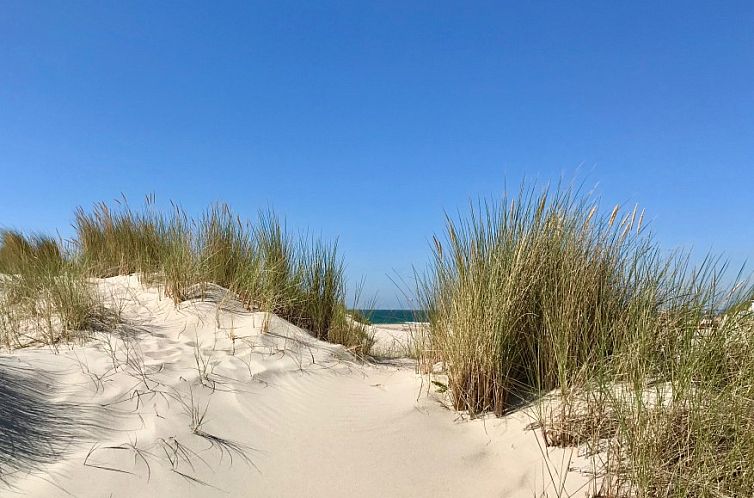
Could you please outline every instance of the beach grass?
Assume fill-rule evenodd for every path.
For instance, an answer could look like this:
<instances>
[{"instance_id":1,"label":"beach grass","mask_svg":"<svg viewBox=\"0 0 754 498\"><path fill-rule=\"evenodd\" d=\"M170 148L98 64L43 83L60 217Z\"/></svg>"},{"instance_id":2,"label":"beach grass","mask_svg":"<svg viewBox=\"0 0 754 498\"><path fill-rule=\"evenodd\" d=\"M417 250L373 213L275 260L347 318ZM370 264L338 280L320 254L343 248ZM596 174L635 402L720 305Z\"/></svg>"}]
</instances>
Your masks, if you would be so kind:
<instances>
[{"instance_id":1,"label":"beach grass","mask_svg":"<svg viewBox=\"0 0 754 498\"><path fill-rule=\"evenodd\" d=\"M666 253L653 238L639 209L601 208L597 199L567 185L541 189L525 185L499 200L474 202L458 217L446 216L444 233L433 238L433 253L428 272L417 279L420 305L430 324L415 327L411 353L428 372L439 362L447 379L447 391L454 407L476 417L489 412L502 416L527 405L533 410L546 445L580 447L592 458L599 497L754 496L754 313L750 306L754 290L741 272L731 279L725 261L710 256L694 267L688 254ZM90 278L137 274L146 283L158 285L175 303L203 297L213 284L231 290L248 310L274 313L328 342L341 344L357 355L368 355L375 342L368 323L349 312L344 263L336 242L290 232L272 210L262 210L253 221L244 220L225 204L212 205L195 219L175 204L169 212L159 211L150 196L141 209L134 210L124 201L111 205L101 203L75 212L76 237L68 244L50 237L7 230L0 235L0 344L11 349L37 343L54 345L86 336L89 331L112 330L119 322L118 312L107 308Z\"/></svg>"},{"instance_id":2,"label":"beach grass","mask_svg":"<svg viewBox=\"0 0 754 498\"><path fill-rule=\"evenodd\" d=\"M47 269L49 271L58 271L63 264L63 255L58 241L51 237L38 234L27 236L17 231L11 230L5 230L0 233L0 273L7 274L21 273L33 266Z\"/></svg>"},{"instance_id":3,"label":"beach grass","mask_svg":"<svg viewBox=\"0 0 754 498\"><path fill-rule=\"evenodd\" d=\"M445 235L434 239L434 253L429 272L419 278L419 293L431 323L420 344L420 363L444 362L453 406L476 416L488 411L501 415L533 401L548 445L590 445L599 470L602 496L750 496L754 490L754 416L754 348L754 321L746 308L752 291L739 280L724 287L725 263L710 257L693 269L687 255L663 253L647 230L637 209L622 211L619 206L603 213L595 200L575 189L559 187L541 190L523 186L517 194L495 201L473 203L465 215L446 219ZM555 393L557 409L542 396Z\"/></svg>"},{"instance_id":4,"label":"beach grass","mask_svg":"<svg viewBox=\"0 0 754 498\"><path fill-rule=\"evenodd\" d=\"M168 214L155 209L154 197L148 196L142 210L133 210L124 199L113 206L99 202L90 213L80 208L76 211L77 257L92 276L102 277L138 273L146 282L163 284L165 293L177 303L191 297L201 297L203 285L215 284L233 291L248 309L272 312L313 333L316 337L367 353L369 343L362 327L346 320L346 286L343 263L335 243L304 235L292 235L271 209L260 211L254 222L244 220L223 203L209 207L199 219L193 219L176 205Z\"/></svg>"},{"instance_id":5,"label":"beach grass","mask_svg":"<svg viewBox=\"0 0 754 498\"><path fill-rule=\"evenodd\" d=\"M102 297L87 279L87 273L75 259L66 254L61 243L51 238L37 235L28 237L18 232L7 231L2 234L0 249L0 266L3 270L0 285L0 342L9 348L36 343L54 345L61 341L71 340L92 331L109 330L115 327L119 320L116 312L106 308Z\"/></svg>"},{"instance_id":6,"label":"beach grass","mask_svg":"<svg viewBox=\"0 0 754 498\"><path fill-rule=\"evenodd\" d=\"M467 219L447 218L445 239L436 238L431 273L422 280L420 293L431 324L429 350L438 351L449 365L450 387L456 407L475 413L487 411L503 414L529 392L564 388L585 377L632 339L658 313L660 285L653 273L657 271L656 250L643 235L634 210L620 219L617 207L609 217L599 217L596 208L570 190L547 190L540 194L523 187L516 197L506 197L500 202L482 202L471 206Z\"/></svg>"},{"instance_id":7,"label":"beach grass","mask_svg":"<svg viewBox=\"0 0 754 498\"><path fill-rule=\"evenodd\" d=\"M90 212L78 207L75 214L76 243L85 266L92 275L98 277L107 277L140 272L147 273L157 270L164 250L164 246L160 231L159 216L151 209L155 200L147 196L144 209L140 211L132 210L125 198L113 207L103 202L96 204Z\"/></svg>"}]
</instances>

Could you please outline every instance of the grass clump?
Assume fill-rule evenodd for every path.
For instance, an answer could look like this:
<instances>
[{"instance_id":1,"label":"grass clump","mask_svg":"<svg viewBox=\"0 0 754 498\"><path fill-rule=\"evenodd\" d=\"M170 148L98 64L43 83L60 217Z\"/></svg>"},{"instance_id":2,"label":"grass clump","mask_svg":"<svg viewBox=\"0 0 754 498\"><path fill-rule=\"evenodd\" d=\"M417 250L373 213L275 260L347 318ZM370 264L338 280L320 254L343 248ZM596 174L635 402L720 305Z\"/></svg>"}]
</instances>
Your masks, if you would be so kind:
<instances>
[{"instance_id":1,"label":"grass clump","mask_svg":"<svg viewBox=\"0 0 754 498\"><path fill-rule=\"evenodd\" d=\"M137 273L143 281L162 284L166 295L177 303L192 298L203 298L211 283L234 292L248 309L272 312L313 333L317 338L342 344L354 351L367 354L372 344L366 326L346 318L344 265L335 244L306 236L292 237L272 210L261 211L255 224L244 221L225 204L212 205L199 219L193 219L177 206L165 214L156 209L154 197L148 195L143 210L133 210L124 199L113 206L98 202L90 212L80 208L75 213L76 238L71 242L74 250L65 254L55 240L42 237L27 238L15 232L4 232L0 255L0 271L12 275L4 280L4 300L14 300L15 306L0 318L2 329L12 330L16 314L21 308L25 317L55 317L60 323L48 323L43 329L69 331L95 327L103 318L100 300L88 290L87 276L103 278ZM48 332L48 341L57 341L63 332Z\"/></svg>"},{"instance_id":2,"label":"grass clump","mask_svg":"<svg viewBox=\"0 0 754 498\"><path fill-rule=\"evenodd\" d=\"M240 294L246 294L253 290L258 274L258 256L255 250L250 226L233 213L227 205L218 205L209 209L200 221L198 231L198 242L201 279L233 290ZM253 299L250 295L242 296L248 301Z\"/></svg>"},{"instance_id":3,"label":"grass clump","mask_svg":"<svg viewBox=\"0 0 754 498\"><path fill-rule=\"evenodd\" d=\"M337 318L336 314L340 311L338 306L345 302L345 286L343 264L338 257L336 244L328 245L320 241L315 241L303 255L299 263L301 270L301 290L303 295L301 301L301 321L320 338L327 338L328 334Z\"/></svg>"},{"instance_id":4,"label":"grass clump","mask_svg":"<svg viewBox=\"0 0 754 498\"><path fill-rule=\"evenodd\" d=\"M96 204L91 212L87 212L80 208L75 213L76 240L80 255L84 260L86 268L96 277L108 277L118 275L125 275L140 272L149 273L159 269L165 247L159 217L150 209L154 202L154 197L147 197L144 212L132 211L125 199L120 203L120 209L113 209L105 203Z\"/></svg>"},{"instance_id":5,"label":"grass clump","mask_svg":"<svg viewBox=\"0 0 754 498\"><path fill-rule=\"evenodd\" d=\"M640 228L635 211L619 220L617 207L609 218L599 218L594 207L570 191L544 191L540 196L524 189L515 197L506 197L499 203L482 203L472 207L467 220L447 219L445 240L436 239L432 272L422 283L421 296L430 320L429 350L436 352L449 366L449 384L455 406L473 413L488 411L502 414L529 392L570 385L619 349L656 304L655 283L645 278L647 261L653 250L640 236Z\"/></svg>"},{"instance_id":6,"label":"grass clump","mask_svg":"<svg viewBox=\"0 0 754 498\"><path fill-rule=\"evenodd\" d=\"M687 256L664 256L642 226L642 215L617 208L603 216L591 200L570 189L546 189L538 194L525 187L517 195L504 197L501 202L474 204L465 218L446 220L445 238L436 238L431 271L421 282L420 295L431 321L418 353L424 365L443 360L448 376L448 391L456 408L476 414L489 410L501 415L524 401L556 389L558 402L556 409L540 400L540 422L547 445L588 445L600 471L601 496L681 497L686 496L751 496L754 492L754 317L751 311L752 290L738 279L729 286L722 285L727 267L711 257L692 269Z\"/></svg>"},{"instance_id":7,"label":"grass clump","mask_svg":"<svg viewBox=\"0 0 754 498\"><path fill-rule=\"evenodd\" d=\"M680 497L749 496L754 492L754 360L754 319L749 312L719 314L697 321L695 326L674 330L681 337L671 346L673 361L666 362L658 373L650 374L651 358L633 358L635 382L629 396L611 396L609 402L620 423L616 437L608 441L612 454L606 465L606 494L617 496ZM615 392L613 379L598 388L605 393ZM716 285L713 279L700 286L708 289ZM720 302L710 302L710 309L720 309ZM701 294L695 294L696 299L702 300ZM623 355L624 359L631 354L627 351Z\"/></svg>"},{"instance_id":8,"label":"grass clump","mask_svg":"<svg viewBox=\"0 0 754 498\"><path fill-rule=\"evenodd\" d=\"M337 252L337 245L303 236L293 238L271 210L260 212L255 224L244 221L225 204L210 206L198 220L192 219L176 206L171 213L164 215L153 208L154 198L148 197L143 211L133 211L125 201L114 209L103 203L97 204L91 214L79 209L76 214L77 242L81 259L92 274L100 277L138 273L143 280L163 282L166 294L176 302L203 296L208 283L218 285L233 291L248 309L275 313L301 327L310 330L316 337L362 350L368 345L355 326L343 319L345 304L344 266Z\"/></svg>"},{"instance_id":9,"label":"grass clump","mask_svg":"<svg viewBox=\"0 0 754 498\"><path fill-rule=\"evenodd\" d=\"M339 305L336 309L335 316L328 332L328 341L346 346L352 352L359 356L363 356L371 354L372 349L375 343L374 334L370 329L369 325L353 320L349 315L345 307Z\"/></svg>"},{"instance_id":10,"label":"grass clump","mask_svg":"<svg viewBox=\"0 0 754 498\"><path fill-rule=\"evenodd\" d=\"M74 259L66 257L59 244L53 239L41 236L26 237L16 232L4 232L0 248L3 273L0 283L0 342L9 348L35 343L53 344L73 339L86 331L112 329L118 321L116 315L105 307L101 297L87 280L85 271Z\"/></svg>"},{"instance_id":11,"label":"grass clump","mask_svg":"<svg viewBox=\"0 0 754 498\"><path fill-rule=\"evenodd\" d=\"M295 324L312 332L317 338L345 346L357 354L369 354L373 343L368 327L349 318L346 305L346 287L344 262L338 253L337 242L329 242L307 236L300 236L297 241L291 237L271 210L260 213L258 223L254 232L255 244L260 256L262 270L259 288L264 299L262 305Z\"/></svg>"},{"instance_id":12,"label":"grass clump","mask_svg":"<svg viewBox=\"0 0 754 498\"><path fill-rule=\"evenodd\" d=\"M261 264L261 275L259 293L261 308L277 314L297 323L301 323L306 318L299 307L303 297L301 267L299 263L298 255L305 246L298 246L279 219L270 209L259 213L257 222L253 233L256 251L258 252Z\"/></svg>"},{"instance_id":13,"label":"grass clump","mask_svg":"<svg viewBox=\"0 0 754 498\"><path fill-rule=\"evenodd\" d=\"M63 256L60 246L56 240L44 235L34 235L27 237L17 231L5 230L0 233L0 273L9 274L22 273L26 269L33 266L42 267L54 272L59 271L63 264Z\"/></svg>"},{"instance_id":14,"label":"grass clump","mask_svg":"<svg viewBox=\"0 0 754 498\"><path fill-rule=\"evenodd\" d=\"M548 392L556 393L557 405L539 397L540 422L547 444L558 446L587 445L596 463L602 488L598 495L613 497L752 496L754 490L754 317L750 311L752 291L739 281L724 287L726 266L708 257L699 268L692 268L686 255L664 255L643 228L643 216L635 211L622 212L618 207L601 216L593 200L570 189L546 189L539 194L524 186L516 196L505 196L500 202L478 203L462 219L447 218L444 238L436 238L430 273L420 281L420 294L430 322L418 354L425 365L442 360L447 369L449 394L456 408L475 415L489 410L499 415Z\"/></svg>"},{"instance_id":15,"label":"grass clump","mask_svg":"<svg viewBox=\"0 0 754 498\"><path fill-rule=\"evenodd\" d=\"M201 280L197 258L196 243L191 220L180 208L174 205L174 209L169 217L161 218L154 222L159 226L160 237L162 241L160 245L162 250L156 274L142 274L141 278L148 281L151 277L158 282L163 281L165 294L173 299L176 304L191 297L197 283Z\"/></svg>"}]
</instances>

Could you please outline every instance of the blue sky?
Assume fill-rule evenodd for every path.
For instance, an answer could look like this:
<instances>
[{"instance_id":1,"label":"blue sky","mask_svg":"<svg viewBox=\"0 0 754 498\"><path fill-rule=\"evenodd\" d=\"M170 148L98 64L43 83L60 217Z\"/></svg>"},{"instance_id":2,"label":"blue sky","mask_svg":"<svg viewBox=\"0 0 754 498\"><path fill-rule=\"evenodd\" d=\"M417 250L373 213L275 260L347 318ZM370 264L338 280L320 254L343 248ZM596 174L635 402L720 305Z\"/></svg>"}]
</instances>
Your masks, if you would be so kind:
<instances>
[{"instance_id":1,"label":"blue sky","mask_svg":"<svg viewBox=\"0 0 754 498\"><path fill-rule=\"evenodd\" d=\"M308 228L327 237L338 237L353 281L365 276L367 295L378 294L378 306L403 305L388 275L410 275L412 265L422 266L429 257L429 238L442 227L443 210L454 211L472 197L496 195L525 176L543 182L575 177L597 188L605 203L638 203L645 208L662 245L723 253L736 265L754 257L754 2L261 2L22 2L0 2L0 221L1 225L69 235L74 207L126 195L135 205L148 192L197 212L213 201L226 200L239 212L253 216L259 207L273 206L294 230Z\"/></svg>"}]
</instances>

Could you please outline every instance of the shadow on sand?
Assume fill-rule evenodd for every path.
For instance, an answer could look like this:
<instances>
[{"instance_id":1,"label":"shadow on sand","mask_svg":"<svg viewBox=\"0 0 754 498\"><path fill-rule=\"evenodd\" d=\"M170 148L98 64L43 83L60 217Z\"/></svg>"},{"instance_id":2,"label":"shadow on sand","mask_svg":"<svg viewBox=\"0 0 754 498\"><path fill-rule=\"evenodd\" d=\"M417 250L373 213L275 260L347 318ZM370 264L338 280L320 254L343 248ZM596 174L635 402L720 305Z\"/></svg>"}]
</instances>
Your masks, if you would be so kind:
<instances>
[{"instance_id":1,"label":"shadow on sand","mask_svg":"<svg viewBox=\"0 0 754 498\"><path fill-rule=\"evenodd\" d=\"M9 478L16 473L28 474L39 470L42 465L54 462L74 446L94 440L106 430L102 425L104 414L101 407L51 401L55 398L55 375L25 367L13 358L0 358L0 488L11 485Z\"/></svg>"}]
</instances>

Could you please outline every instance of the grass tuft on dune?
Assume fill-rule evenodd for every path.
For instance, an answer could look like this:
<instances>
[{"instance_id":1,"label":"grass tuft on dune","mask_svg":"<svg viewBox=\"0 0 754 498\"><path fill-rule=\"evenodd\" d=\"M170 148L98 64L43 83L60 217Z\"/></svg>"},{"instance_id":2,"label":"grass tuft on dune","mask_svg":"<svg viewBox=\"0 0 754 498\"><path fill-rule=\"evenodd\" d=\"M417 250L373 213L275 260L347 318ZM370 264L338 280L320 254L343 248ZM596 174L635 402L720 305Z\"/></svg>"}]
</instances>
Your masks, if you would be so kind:
<instances>
[{"instance_id":1,"label":"grass tuft on dune","mask_svg":"<svg viewBox=\"0 0 754 498\"><path fill-rule=\"evenodd\" d=\"M167 213L156 209L154 197L148 195L142 209L132 209L125 199L113 205L98 203L89 212L80 207L75 214L76 235L67 252L53 239L41 236L27 237L12 231L4 232L0 252L0 273L9 274L3 281L2 326L4 342L9 346L18 340L18 321L31 320L39 326L43 320L46 340L51 343L70 335L69 331L111 327L98 296L91 290L86 278L138 274L144 283L158 284L176 303L201 296L208 285L219 285L235 293L247 309L274 313L313 333L317 338L341 344L359 354L368 354L372 341L367 327L347 319L344 265L335 243L303 235L294 238L271 210L261 211L255 223L244 220L224 204L212 205L197 219L193 219L177 206Z\"/></svg>"},{"instance_id":2,"label":"grass tuft on dune","mask_svg":"<svg viewBox=\"0 0 754 498\"><path fill-rule=\"evenodd\" d=\"M556 389L559 409L540 400L540 425L550 445L588 445L593 449L605 496L742 496L754 493L754 404L754 320L747 309L752 290L739 280L724 287L726 265L710 257L698 268L691 268L688 255L664 255L643 223L643 212L621 210L619 206L602 215L596 201L574 189L558 187L538 191L523 184L517 195L506 195L499 201L474 203L463 217L446 217L445 235L434 239L434 255L427 275L419 279L419 293L431 323L420 345L420 361L427 366L441 360L447 369L449 394L455 407L475 415L489 411L501 415Z\"/></svg>"},{"instance_id":3,"label":"grass tuft on dune","mask_svg":"<svg viewBox=\"0 0 754 498\"><path fill-rule=\"evenodd\" d=\"M91 331L114 329L119 320L116 312L106 308L102 298L87 280L86 273L78 263L64 251L56 240L42 236L27 237L17 232L7 231L2 234L2 244L0 248L0 267L3 273L0 283L0 343L10 348L36 343L54 345L61 341L68 341Z\"/></svg>"}]
</instances>

